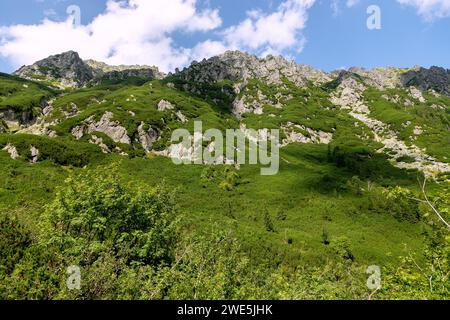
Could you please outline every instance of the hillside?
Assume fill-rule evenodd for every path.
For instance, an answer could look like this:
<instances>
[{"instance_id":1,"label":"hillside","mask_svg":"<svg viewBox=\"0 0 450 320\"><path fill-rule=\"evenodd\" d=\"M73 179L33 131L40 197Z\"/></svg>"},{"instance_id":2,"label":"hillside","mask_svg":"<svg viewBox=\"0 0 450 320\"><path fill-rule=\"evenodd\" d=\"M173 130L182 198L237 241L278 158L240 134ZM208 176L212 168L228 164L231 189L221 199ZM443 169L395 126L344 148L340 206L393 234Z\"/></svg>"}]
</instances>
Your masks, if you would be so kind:
<instances>
[{"instance_id":1,"label":"hillside","mask_svg":"<svg viewBox=\"0 0 450 320\"><path fill-rule=\"evenodd\" d=\"M167 75L150 66L111 66L95 61L84 61L74 52L66 52L21 68L12 75L0 74L0 207L3 213L0 228L12 228L18 232L0 236L0 248L9 248L2 258L13 257L15 262L0 269L0 297L58 299L75 298L198 299L238 298L295 299L366 299L372 292L366 288L366 268L371 265L381 265L385 282L377 298L429 299L449 297L448 273L449 243L448 231L425 201L419 181L427 180L426 194L448 222L450 215L448 189L450 170L450 71L440 68L378 68L370 70L355 68L328 73L278 57L270 56L262 59L242 52L228 52ZM202 121L204 130L214 128L224 132L228 129L279 129L281 134L280 169L276 176L260 176L260 165L174 165L169 158L190 152L170 141L173 131L182 127L193 133L195 121ZM79 264L85 268L91 285L102 288L95 292L86 287L79 293L68 292L64 287L64 267L48 272L46 263L53 265ZM149 200L145 212L164 212L153 221L164 221L158 230L166 236L147 242L140 237L144 230L131 228L141 224L144 218L126 223ZM173 245L171 216L176 211L180 244ZM51 258L42 251L46 245L56 253ZM161 184L174 198L159 194ZM429 288L429 275L434 276L435 291ZM157 281L165 278L173 280L166 286ZM100 230L108 230L99 237L89 235ZM39 282L39 289L31 290L34 280ZM51 238L60 232L65 240ZM142 195L145 191L152 195L151 201ZM131 250L122 257L121 247ZM182 254L190 250L191 260ZM415 269L413 262L422 266L422 270ZM163 251L174 245L173 253ZM89 216L95 210L99 217ZM86 207L92 201L94 209Z\"/></svg>"}]
</instances>

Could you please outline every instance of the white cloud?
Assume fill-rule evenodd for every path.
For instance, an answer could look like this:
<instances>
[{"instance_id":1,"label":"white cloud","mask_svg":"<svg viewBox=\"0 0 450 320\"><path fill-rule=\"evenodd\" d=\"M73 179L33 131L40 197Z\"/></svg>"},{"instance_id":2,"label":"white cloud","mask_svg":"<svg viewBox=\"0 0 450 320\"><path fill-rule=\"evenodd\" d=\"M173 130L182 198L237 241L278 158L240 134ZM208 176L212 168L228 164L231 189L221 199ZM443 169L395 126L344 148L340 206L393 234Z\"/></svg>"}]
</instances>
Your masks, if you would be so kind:
<instances>
[{"instance_id":1,"label":"white cloud","mask_svg":"<svg viewBox=\"0 0 450 320\"><path fill-rule=\"evenodd\" d=\"M55 21L45 18L41 23L34 25L22 25L0 26L0 55L7 59L16 67L34 62L50 55L72 50L79 52L83 59L94 59L111 64L146 64L155 65L167 72L186 65L193 59L200 59L222 53L228 49L247 50L258 54L273 53L282 53L287 50L301 51L305 41L301 33L306 25L308 9L314 4L315 0L285 0L274 12L266 13L254 10L248 13L246 19L237 25L219 31L222 21L218 9L200 8L197 0L166 0L162 1L148 0L108 0L106 10L95 18L87 25L74 27L70 17L65 21ZM215 37L220 36L219 40L210 39L196 44L191 48L185 48L178 45L172 40L174 32L182 32L186 37L198 32L207 33L215 31Z\"/></svg>"},{"instance_id":2,"label":"white cloud","mask_svg":"<svg viewBox=\"0 0 450 320\"><path fill-rule=\"evenodd\" d=\"M90 58L118 64L145 63L158 65L164 70L171 70L177 65L186 63L185 49L175 47L169 35L175 31L188 32L199 32L212 30L220 26L222 22L217 10L206 9L201 11L197 9L196 0L167 0L163 1L131 0L129 2L108 0L106 11L95 18L89 25L74 27L70 18L62 22L53 21L46 18L38 25L16 25L0 28L0 54L9 59L16 66L28 64L53 54L71 50L78 51L83 58Z\"/></svg>"},{"instance_id":3,"label":"white cloud","mask_svg":"<svg viewBox=\"0 0 450 320\"><path fill-rule=\"evenodd\" d=\"M333 16L337 16L341 14L341 0L332 0L330 4L333 14ZM351 8L358 4L361 1L359 0L348 0L344 3L347 8Z\"/></svg>"},{"instance_id":4,"label":"white cloud","mask_svg":"<svg viewBox=\"0 0 450 320\"><path fill-rule=\"evenodd\" d=\"M47 9L43 11L44 15L44 16L49 17L56 17L57 15L56 11L53 9Z\"/></svg>"},{"instance_id":5,"label":"white cloud","mask_svg":"<svg viewBox=\"0 0 450 320\"><path fill-rule=\"evenodd\" d=\"M277 53L281 53L287 49L295 48L298 52L302 49L304 41L300 31L305 28L308 16L307 13L316 0L287 0L279 6L275 12L267 14L259 11L251 11L247 13L247 18L238 25L230 27L223 32L224 38L224 42L231 47L245 48L254 51Z\"/></svg>"},{"instance_id":6,"label":"white cloud","mask_svg":"<svg viewBox=\"0 0 450 320\"><path fill-rule=\"evenodd\" d=\"M349 9L350 8L358 4L360 0L347 0L346 5Z\"/></svg>"},{"instance_id":7,"label":"white cloud","mask_svg":"<svg viewBox=\"0 0 450 320\"><path fill-rule=\"evenodd\" d=\"M224 43L220 41L207 40L198 44L192 49L190 53L192 61L193 60L200 60L204 58L211 57L222 53L226 51L227 50L233 49L237 49L238 48L233 48L225 45Z\"/></svg>"},{"instance_id":8,"label":"white cloud","mask_svg":"<svg viewBox=\"0 0 450 320\"><path fill-rule=\"evenodd\" d=\"M428 21L431 21L438 18L450 17L450 0L397 0L400 4L412 6L416 8L419 15Z\"/></svg>"}]
</instances>

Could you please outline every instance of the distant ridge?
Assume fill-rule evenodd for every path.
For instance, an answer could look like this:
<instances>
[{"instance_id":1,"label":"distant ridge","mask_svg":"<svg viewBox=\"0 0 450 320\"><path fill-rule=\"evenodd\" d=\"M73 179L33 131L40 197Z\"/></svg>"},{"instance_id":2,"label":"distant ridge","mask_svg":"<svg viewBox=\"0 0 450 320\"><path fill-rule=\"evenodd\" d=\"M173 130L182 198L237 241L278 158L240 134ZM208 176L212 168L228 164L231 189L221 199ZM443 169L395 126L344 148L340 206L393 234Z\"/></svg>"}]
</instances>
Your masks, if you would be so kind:
<instances>
[{"instance_id":1,"label":"distant ridge","mask_svg":"<svg viewBox=\"0 0 450 320\"><path fill-rule=\"evenodd\" d=\"M104 63L91 60L83 61L77 52L69 51L60 54L51 56L42 60L36 62L29 66L23 66L12 74L30 80L44 81L56 86L64 88L66 87L77 88L82 87L94 81L97 82L105 79L110 80L123 80L132 77L138 77L146 80L161 79L166 76L155 67L145 66L111 66Z\"/></svg>"}]
</instances>

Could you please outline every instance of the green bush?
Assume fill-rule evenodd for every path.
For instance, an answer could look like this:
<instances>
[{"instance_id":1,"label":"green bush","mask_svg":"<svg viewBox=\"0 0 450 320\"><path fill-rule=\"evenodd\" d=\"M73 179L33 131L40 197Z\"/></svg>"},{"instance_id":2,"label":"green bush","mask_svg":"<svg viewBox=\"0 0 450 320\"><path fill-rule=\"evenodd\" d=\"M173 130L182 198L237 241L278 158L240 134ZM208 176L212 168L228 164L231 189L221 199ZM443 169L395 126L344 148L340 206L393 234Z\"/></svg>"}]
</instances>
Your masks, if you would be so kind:
<instances>
[{"instance_id":1,"label":"green bush","mask_svg":"<svg viewBox=\"0 0 450 320\"><path fill-rule=\"evenodd\" d=\"M355 258L353 253L352 252L349 239L345 237L338 237L330 242L330 249L341 259L352 261L354 261Z\"/></svg>"},{"instance_id":2,"label":"green bush","mask_svg":"<svg viewBox=\"0 0 450 320\"><path fill-rule=\"evenodd\" d=\"M30 232L23 227L19 222L17 218L11 218L7 213L0 213L0 260L2 261L0 265L0 279L13 271L16 264L22 257L27 248L31 245L32 241Z\"/></svg>"},{"instance_id":3,"label":"green bush","mask_svg":"<svg viewBox=\"0 0 450 320\"><path fill-rule=\"evenodd\" d=\"M83 167L93 162L100 160L103 156L98 146L93 145L86 142L80 142L71 140L67 138L53 138L31 135L15 134L17 135L0 135L0 149L8 144L10 144L16 147L20 156L25 160L31 160L30 146L35 146L39 151L38 161L48 160L60 165L68 166Z\"/></svg>"},{"instance_id":4,"label":"green bush","mask_svg":"<svg viewBox=\"0 0 450 320\"><path fill-rule=\"evenodd\" d=\"M56 197L46 208L38 225L38 243L31 243L28 233L22 230L13 219L0 218L0 257L9 263L0 269L0 299L99 299L144 298L139 294L148 278L154 271L174 263L174 256L178 238L178 222L173 193L164 187L148 187L144 185L125 187L119 181L115 165L100 167L95 170L72 175L57 191ZM66 285L67 277L67 268L72 265L80 266L82 280L81 290L69 291ZM141 274L142 278L137 283L136 274ZM130 292L130 286L136 290Z\"/></svg>"},{"instance_id":5,"label":"green bush","mask_svg":"<svg viewBox=\"0 0 450 320\"><path fill-rule=\"evenodd\" d=\"M225 230L219 230L217 226L214 226L212 231L206 235L191 237L181 243L178 252L180 259L179 264L161 271L161 280L154 285L154 289L159 288L157 298L181 299L234 299L239 298L239 292L250 277L248 270L249 261L240 251L239 243ZM168 296L163 295L165 290Z\"/></svg>"},{"instance_id":6,"label":"green bush","mask_svg":"<svg viewBox=\"0 0 450 320\"><path fill-rule=\"evenodd\" d=\"M114 165L107 167L102 167L92 172L69 178L64 186L57 191L57 197L48 207L44 215L44 236L48 244L58 246L63 253L77 257L87 257L83 262L89 264L103 252L112 250L116 257L123 259L128 263L138 263L156 266L163 262L168 263L172 258L172 250L176 240L176 214L174 210L174 199L172 193L162 188L150 188L143 186L137 186L130 190L122 186L116 174Z\"/></svg>"},{"instance_id":7,"label":"green bush","mask_svg":"<svg viewBox=\"0 0 450 320\"><path fill-rule=\"evenodd\" d=\"M377 198L382 200L378 203L379 207L386 212L388 212L392 215L397 219L401 221L407 221L411 223L416 223L420 221L421 217L419 203L418 201L414 199L414 196L411 191L399 187L389 188L390 189L381 190L383 196Z\"/></svg>"}]
</instances>

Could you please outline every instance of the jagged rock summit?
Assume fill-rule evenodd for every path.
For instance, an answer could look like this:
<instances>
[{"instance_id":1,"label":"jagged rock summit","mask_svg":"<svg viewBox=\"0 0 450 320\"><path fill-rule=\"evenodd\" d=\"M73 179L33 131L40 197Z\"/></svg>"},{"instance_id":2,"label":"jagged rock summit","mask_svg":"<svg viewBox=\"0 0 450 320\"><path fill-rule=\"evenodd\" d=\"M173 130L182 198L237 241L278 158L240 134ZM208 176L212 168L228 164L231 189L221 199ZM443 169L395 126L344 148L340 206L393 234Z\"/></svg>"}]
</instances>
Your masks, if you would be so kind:
<instances>
[{"instance_id":1,"label":"jagged rock summit","mask_svg":"<svg viewBox=\"0 0 450 320\"><path fill-rule=\"evenodd\" d=\"M226 80L234 81L255 78L264 80L269 84L282 84L283 77L299 86L305 86L309 80L319 83L324 83L331 80L328 74L322 71L314 69L308 66L298 64L293 61L289 61L280 56L274 56L270 55L264 58L259 58L254 55L238 51L228 51L223 54L199 62L195 61L187 68L176 74L187 81L204 83L209 82L216 82Z\"/></svg>"},{"instance_id":2,"label":"jagged rock summit","mask_svg":"<svg viewBox=\"0 0 450 320\"><path fill-rule=\"evenodd\" d=\"M39 61L29 66L23 66L13 74L29 80L50 80L52 83L59 82L62 87L78 87L82 86L90 81L94 78L93 70L87 65L83 61L75 51L70 51L60 54L54 55Z\"/></svg>"},{"instance_id":3,"label":"jagged rock summit","mask_svg":"<svg viewBox=\"0 0 450 320\"><path fill-rule=\"evenodd\" d=\"M403 73L401 78L402 82L405 86L413 86L418 88L423 91L428 90L433 90L440 93L450 96L450 71L440 67L433 66L429 69L419 67L404 73Z\"/></svg>"},{"instance_id":4,"label":"jagged rock summit","mask_svg":"<svg viewBox=\"0 0 450 320\"><path fill-rule=\"evenodd\" d=\"M423 91L432 90L441 94L450 95L450 71L440 67L432 67L428 69L420 67L409 68L381 67L369 69L354 67L344 70L337 70L328 73L303 64L298 64L294 61L290 61L280 56L269 55L262 59L254 55L238 51L228 51L222 54L211 58L193 62L190 66L174 73L183 80L193 83L214 83L226 80L235 81L245 81L254 78L262 80L271 85L281 85L284 78L300 87L306 87L309 83L318 86L335 81L336 86L349 77L356 79L367 86L371 86L381 90L403 87L414 87Z\"/></svg>"},{"instance_id":5,"label":"jagged rock summit","mask_svg":"<svg viewBox=\"0 0 450 320\"><path fill-rule=\"evenodd\" d=\"M103 80L124 80L131 77L143 78L147 80L158 79L162 79L165 75L159 71L157 67L143 66L123 66L111 66L104 63L91 60L83 61L77 52L69 51L60 54L54 55L39 61L29 66L24 66L14 72L14 75L30 80L39 81L44 81L54 86L64 88L68 87L79 88L93 82L97 83Z\"/></svg>"},{"instance_id":6,"label":"jagged rock summit","mask_svg":"<svg viewBox=\"0 0 450 320\"><path fill-rule=\"evenodd\" d=\"M175 75L185 81L200 83L213 83L226 80L235 81L245 81L252 78L257 78L269 84L282 84L284 78L301 87L305 87L309 84L321 85L337 80L337 85L344 79L350 76L355 78L369 86L373 86L383 90L398 87L414 87L423 91L430 90L450 96L450 70L434 66L429 69L420 67L412 68L378 68L368 69L353 67L346 70L339 70L328 73L317 69L288 60L280 56L269 55L262 59L254 55L238 51L228 51L220 55L199 62L195 61L188 67L180 71L176 70ZM13 74L29 80L44 81L54 86L64 88L68 87L77 88L92 84L97 84L103 81L121 81L131 78L140 78L146 80L163 79L166 75L153 66L128 65L113 66L93 60L82 60L77 52L70 51L54 55L39 61L29 66L23 66Z\"/></svg>"}]
</instances>

